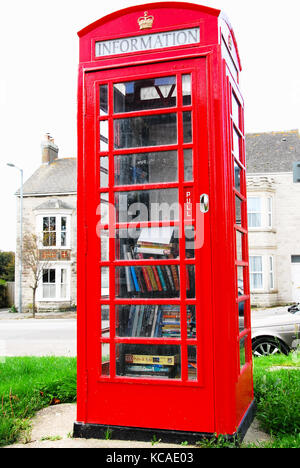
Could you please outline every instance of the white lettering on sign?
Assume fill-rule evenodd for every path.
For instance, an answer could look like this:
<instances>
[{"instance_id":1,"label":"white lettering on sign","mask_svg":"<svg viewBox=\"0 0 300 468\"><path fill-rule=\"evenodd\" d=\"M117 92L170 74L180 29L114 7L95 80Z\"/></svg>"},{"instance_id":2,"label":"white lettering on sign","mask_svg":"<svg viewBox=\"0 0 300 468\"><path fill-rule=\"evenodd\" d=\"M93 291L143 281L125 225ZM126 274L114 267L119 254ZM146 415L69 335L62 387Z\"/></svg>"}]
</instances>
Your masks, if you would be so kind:
<instances>
[{"instance_id":1,"label":"white lettering on sign","mask_svg":"<svg viewBox=\"0 0 300 468\"><path fill-rule=\"evenodd\" d=\"M151 50L177 46L197 44L200 43L200 27L173 31L158 33L137 36L133 37L123 38L105 41L97 41L95 44L95 57L101 57L134 52Z\"/></svg>"}]
</instances>

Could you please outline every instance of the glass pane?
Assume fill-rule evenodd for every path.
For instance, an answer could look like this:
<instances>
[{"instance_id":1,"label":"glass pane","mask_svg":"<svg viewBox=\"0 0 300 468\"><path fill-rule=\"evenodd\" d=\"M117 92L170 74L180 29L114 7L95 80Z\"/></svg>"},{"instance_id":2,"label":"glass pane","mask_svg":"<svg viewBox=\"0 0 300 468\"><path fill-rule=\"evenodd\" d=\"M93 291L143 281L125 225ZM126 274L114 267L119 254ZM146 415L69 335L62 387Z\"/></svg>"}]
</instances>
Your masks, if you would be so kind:
<instances>
[{"instance_id":1,"label":"glass pane","mask_svg":"<svg viewBox=\"0 0 300 468\"><path fill-rule=\"evenodd\" d=\"M132 222L155 221L164 221L179 220L178 189L161 189L157 190L144 190L125 192L118 192L115 194L116 216L117 222Z\"/></svg>"},{"instance_id":2,"label":"glass pane","mask_svg":"<svg viewBox=\"0 0 300 468\"><path fill-rule=\"evenodd\" d=\"M43 283L48 283L49 281L49 271L50 270L46 269L44 270L43 271Z\"/></svg>"},{"instance_id":3,"label":"glass pane","mask_svg":"<svg viewBox=\"0 0 300 468\"><path fill-rule=\"evenodd\" d=\"M49 229L49 217L43 217L43 231L48 231Z\"/></svg>"},{"instance_id":4,"label":"glass pane","mask_svg":"<svg viewBox=\"0 0 300 468\"><path fill-rule=\"evenodd\" d=\"M186 226L185 229L185 242L186 254L186 258L195 258L195 231L194 226Z\"/></svg>"},{"instance_id":5,"label":"glass pane","mask_svg":"<svg viewBox=\"0 0 300 468\"><path fill-rule=\"evenodd\" d=\"M262 273L262 257L260 256L251 256L249 257L250 265L250 271L253 273Z\"/></svg>"},{"instance_id":6,"label":"glass pane","mask_svg":"<svg viewBox=\"0 0 300 468\"><path fill-rule=\"evenodd\" d=\"M194 305L188 305L187 308L187 337L188 339L192 339L196 338L196 306Z\"/></svg>"},{"instance_id":7,"label":"glass pane","mask_svg":"<svg viewBox=\"0 0 300 468\"><path fill-rule=\"evenodd\" d=\"M183 100L183 104L184 106L191 105L191 75L183 75L182 78L182 84Z\"/></svg>"},{"instance_id":8,"label":"glass pane","mask_svg":"<svg viewBox=\"0 0 300 468\"><path fill-rule=\"evenodd\" d=\"M102 375L106 375L109 376L110 374L110 345L107 343L102 343L101 345L101 349L102 367Z\"/></svg>"},{"instance_id":9,"label":"glass pane","mask_svg":"<svg viewBox=\"0 0 300 468\"><path fill-rule=\"evenodd\" d=\"M180 356L180 346L174 345L155 345L133 344L116 344L116 352L117 360L116 365L117 375L144 378L156 378L175 379L181 377Z\"/></svg>"},{"instance_id":10,"label":"glass pane","mask_svg":"<svg viewBox=\"0 0 300 468\"><path fill-rule=\"evenodd\" d=\"M187 181L192 181L193 179L193 150L191 149L185 149L184 152L184 180Z\"/></svg>"},{"instance_id":11,"label":"glass pane","mask_svg":"<svg viewBox=\"0 0 300 468\"><path fill-rule=\"evenodd\" d=\"M51 284L49 287L50 292L50 296L49 297L51 298L55 298L56 296L56 286L55 284Z\"/></svg>"},{"instance_id":12,"label":"glass pane","mask_svg":"<svg viewBox=\"0 0 300 468\"><path fill-rule=\"evenodd\" d=\"M239 117L240 105L234 95L233 93L232 98L232 114L233 120L237 127L239 127L239 121L240 121Z\"/></svg>"},{"instance_id":13,"label":"glass pane","mask_svg":"<svg viewBox=\"0 0 300 468\"><path fill-rule=\"evenodd\" d=\"M187 272L186 279L186 288L187 298L195 298L195 266L193 265L187 265L186 268L186 274Z\"/></svg>"},{"instance_id":14,"label":"glass pane","mask_svg":"<svg viewBox=\"0 0 300 468\"><path fill-rule=\"evenodd\" d=\"M106 188L108 187L109 179L109 174L108 170L109 166L109 158L107 157L101 157L100 160L100 188Z\"/></svg>"},{"instance_id":15,"label":"glass pane","mask_svg":"<svg viewBox=\"0 0 300 468\"><path fill-rule=\"evenodd\" d=\"M125 185L148 184L172 182L178 182L178 160L177 151L165 151L163 152L156 152L125 155L115 156L115 185Z\"/></svg>"},{"instance_id":16,"label":"glass pane","mask_svg":"<svg viewBox=\"0 0 300 468\"><path fill-rule=\"evenodd\" d=\"M238 285L238 294L239 296L244 295L244 267L237 267Z\"/></svg>"},{"instance_id":17,"label":"glass pane","mask_svg":"<svg viewBox=\"0 0 300 468\"><path fill-rule=\"evenodd\" d=\"M101 193L100 198L100 220L101 224L108 224L109 220L109 194L107 193Z\"/></svg>"},{"instance_id":18,"label":"glass pane","mask_svg":"<svg viewBox=\"0 0 300 468\"><path fill-rule=\"evenodd\" d=\"M261 212L262 199L258 197L249 197L248 200L248 212Z\"/></svg>"},{"instance_id":19,"label":"glass pane","mask_svg":"<svg viewBox=\"0 0 300 468\"><path fill-rule=\"evenodd\" d=\"M60 297L62 298L66 298L67 294L67 288L66 284L61 284L61 293Z\"/></svg>"},{"instance_id":20,"label":"glass pane","mask_svg":"<svg viewBox=\"0 0 300 468\"><path fill-rule=\"evenodd\" d=\"M180 293L180 282L179 267L176 265L162 265L152 266L146 264L141 266L136 266L116 267L116 296L123 298L133 297L138 298L164 298L179 297Z\"/></svg>"},{"instance_id":21,"label":"glass pane","mask_svg":"<svg viewBox=\"0 0 300 468\"><path fill-rule=\"evenodd\" d=\"M66 283L67 279L67 270L65 269L61 269L61 284L62 284Z\"/></svg>"},{"instance_id":22,"label":"glass pane","mask_svg":"<svg viewBox=\"0 0 300 468\"><path fill-rule=\"evenodd\" d=\"M242 170L236 162L234 162L234 177L235 189L239 192L241 192L241 176Z\"/></svg>"},{"instance_id":23,"label":"glass pane","mask_svg":"<svg viewBox=\"0 0 300 468\"><path fill-rule=\"evenodd\" d=\"M101 268L101 297L109 297L109 269L108 267L105 267Z\"/></svg>"},{"instance_id":24,"label":"glass pane","mask_svg":"<svg viewBox=\"0 0 300 468\"><path fill-rule=\"evenodd\" d=\"M188 380L197 380L197 347L195 346L188 346Z\"/></svg>"},{"instance_id":25,"label":"glass pane","mask_svg":"<svg viewBox=\"0 0 300 468\"><path fill-rule=\"evenodd\" d=\"M116 237L116 260L129 260L133 259L137 260L146 259L154 259L179 258L179 229L176 227L157 227L155 228L146 228L138 229L132 228L117 230Z\"/></svg>"},{"instance_id":26,"label":"glass pane","mask_svg":"<svg viewBox=\"0 0 300 468\"><path fill-rule=\"evenodd\" d=\"M192 114L191 112L184 112L183 115L183 137L184 143L188 143L192 142L192 122L191 118Z\"/></svg>"},{"instance_id":27,"label":"glass pane","mask_svg":"<svg viewBox=\"0 0 300 468\"><path fill-rule=\"evenodd\" d=\"M243 259L243 250L242 246L243 238L243 234L238 231L236 231L236 243L237 259L238 261L242 261Z\"/></svg>"},{"instance_id":28,"label":"glass pane","mask_svg":"<svg viewBox=\"0 0 300 468\"><path fill-rule=\"evenodd\" d=\"M105 262L108 261L109 261L109 232L106 230L102 230L100 235L101 249L101 261Z\"/></svg>"},{"instance_id":29,"label":"glass pane","mask_svg":"<svg viewBox=\"0 0 300 468\"><path fill-rule=\"evenodd\" d=\"M108 120L102 120L104 121L100 121L100 151L103 152L107 152L109 147L109 124Z\"/></svg>"},{"instance_id":30,"label":"glass pane","mask_svg":"<svg viewBox=\"0 0 300 468\"><path fill-rule=\"evenodd\" d=\"M250 276L250 286L252 290L261 289L263 289L263 274L261 273L251 273Z\"/></svg>"},{"instance_id":31,"label":"glass pane","mask_svg":"<svg viewBox=\"0 0 300 468\"><path fill-rule=\"evenodd\" d=\"M110 328L110 319L109 312L110 310L109 305L101 305L101 336L105 337L109 337L110 333L109 326Z\"/></svg>"},{"instance_id":32,"label":"glass pane","mask_svg":"<svg viewBox=\"0 0 300 468\"><path fill-rule=\"evenodd\" d=\"M61 232L61 246L66 246L66 232Z\"/></svg>"},{"instance_id":33,"label":"glass pane","mask_svg":"<svg viewBox=\"0 0 300 468\"><path fill-rule=\"evenodd\" d=\"M101 85L100 88L100 116L107 116L108 114L108 86L106 85Z\"/></svg>"},{"instance_id":34,"label":"glass pane","mask_svg":"<svg viewBox=\"0 0 300 468\"><path fill-rule=\"evenodd\" d=\"M235 220L237 225L239 226L243 226L242 219L242 201L239 197L235 196L236 214L236 220Z\"/></svg>"},{"instance_id":35,"label":"glass pane","mask_svg":"<svg viewBox=\"0 0 300 468\"><path fill-rule=\"evenodd\" d=\"M233 131L233 148L234 154L236 158L236 159L240 160L241 159L240 144L240 137L238 133L237 133L235 129Z\"/></svg>"},{"instance_id":36,"label":"glass pane","mask_svg":"<svg viewBox=\"0 0 300 468\"><path fill-rule=\"evenodd\" d=\"M55 283L56 279L56 270L54 269L50 269L49 272L49 282L51 283Z\"/></svg>"},{"instance_id":37,"label":"glass pane","mask_svg":"<svg viewBox=\"0 0 300 468\"><path fill-rule=\"evenodd\" d=\"M168 77L153 78L122 83L114 84L114 113L139 111L143 110L152 109L172 107L176 106L176 98L177 94L176 85L176 76L172 76Z\"/></svg>"},{"instance_id":38,"label":"glass pane","mask_svg":"<svg viewBox=\"0 0 300 468\"><path fill-rule=\"evenodd\" d=\"M117 306L116 311L117 336L124 337L147 337L180 338L180 306L174 305L120 305L122 306Z\"/></svg>"},{"instance_id":39,"label":"glass pane","mask_svg":"<svg viewBox=\"0 0 300 468\"><path fill-rule=\"evenodd\" d=\"M62 231L66 231L67 219L66 217L62 217L61 220L61 229Z\"/></svg>"},{"instance_id":40,"label":"glass pane","mask_svg":"<svg viewBox=\"0 0 300 468\"><path fill-rule=\"evenodd\" d=\"M50 217L50 225L49 227L50 231L55 231L56 229L56 218L54 217Z\"/></svg>"},{"instance_id":41,"label":"glass pane","mask_svg":"<svg viewBox=\"0 0 300 468\"><path fill-rule=\"evenodd\" d=\"M51 232L49 235L49 246L56 246L56 234L55 232Z\"/></svg>"},{"instance_id":42,"label":"glass pane","mask_svg":"<svg viewBox=\"0 0 300 468\"><path fill-rule=\"evenodd\" d=\"M248 221L249 227L253 227L251 228L257 227L261 227L262 225L262 218L260 213L248 213Z\"/></svg>"},{"instance_id":43,"label":"glass pane","mask_svg":"<svg viewBox=\"0 0 300 468\"><path fill-rule=\"evenodd\" d=\"M239 328L240 332L245 329L245 302L240 302L238 303L239 321Z\"/></svg>"},{"instance_id":44,"label":"glass pane","mask_svg":"<svg viewBox=\"0 0 300 468\"><path fill-rule=\"evenodd\" d=\"M114 148L118 149L129 148L155 146L177 144L177 114L172 113L170 114L148 115L144 116L121 119L114 120Z\"/></svg>"},{"instance_id":45,"label":"glass pane","mask_svg":"<svg viewBox=\"0 0 300 468\"><path fill-rule=\"evenodd\" d=\"M245 345L246 341L246 337L245 337L240 340L240 370L246 363L246 349Z\"/></svg>"}]
</instances>

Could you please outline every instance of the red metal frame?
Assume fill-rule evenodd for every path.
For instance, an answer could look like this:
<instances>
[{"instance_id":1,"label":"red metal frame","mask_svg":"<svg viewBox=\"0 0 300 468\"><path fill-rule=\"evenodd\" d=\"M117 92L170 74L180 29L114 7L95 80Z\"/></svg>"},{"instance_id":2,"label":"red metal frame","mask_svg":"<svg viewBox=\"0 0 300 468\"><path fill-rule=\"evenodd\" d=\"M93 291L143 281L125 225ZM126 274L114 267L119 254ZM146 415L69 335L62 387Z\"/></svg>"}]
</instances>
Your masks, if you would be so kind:
<instances>
[{"instance_id":1,"label":"red metal frame","mask_svg":"<svg viewBox=\"0 0 300 468\"><path fill-rule=\"evenodd\" d=\"M245 162L243 103L238 87L223 59L219 42L220 23L224 18L220 11L191 4L170 2L133 7L110 15L80 31L80 57L78 95L78 411L77 420L81 423L191 431L196 432L233 434L253 400L250 321L250 311ZM109 261L101 262L100 241L96 233L96 227L112 234L119 228L149 226L148 222L132 223L120 223L112 219L106 224L100 224L98 207L102 193L108 193L109 203L114 204L115 193L158 188L178 188L180 207L184 206L187 189L193 189L193 219L186 220L185 215L170 224L183 230L184 226L194 224L196 219L196 206L202 192L210 195L210 212L205 215L204 230L204 246L195 253L195 260L185 259L185 240L183 235L179 241L180 259L166 260L115 260L116 245L115 236L109 235ZM116 375L116 344L126 343L149 344L175 344L181 346L181 379L169 380L121 377ZM146 33L138 30L136 18L147 9L155 16L155 26L149 33L173 30L200 25L200 45L167 48L159 51L139 52L98 59L94 54L95 41L110 38L135 36ZM126 338L116 336L116 305L133 304L177 304L181 306L181 338ZM168 299L137 299L116 297L115 271L118 266L145 265L178 265L180 269L180 297ZM178 149L178 183L114 186L114 155ZM113 83L141 79L146 77L177 76L177 107L113 115ZM113 123L115 118L176 113L178 117L178 145L113 150ZM240 123L239 128L242 177L240 198L243 202L243 227L235 224L235 197L237 193L234 184L233 125L231 115L231 98L233 91L240 104ZM186 309L187 304L197 305L197 333L194 339L187 338ZM189 345L197 346L197 381L187 380L187 349ZM184 148L194 148L194 182L184 182ZM180 75L192 73L192 105L183 107ZM195 264L196 278L196 299L186 298L186 265ZM110 136L108 152L99 153L99 121L108 120ZM183 143L183 111L191 111L193 115L193 143ZM109 116L99 117L99 84L108 84ZM109 157L109 188L99 188L100 157ZM101 343L110 345L110 375L101 374ZM101 298L101 268L110 268L110 298ZM110 309L110 337L101 332L101 305L108 305ZM243 336L247 336L246 363L240 370L239 355L239 343ZM236 267L243 267L245 295L238 297ZM243 261L236 261L236 231L243 233ZM245 302L245 330L239 333L238 306L239 302ZM238 57L236 42L232 29L227 21ZM164 226L166 222L151 222L151 226Z\"/></svg>"}]
</instances>

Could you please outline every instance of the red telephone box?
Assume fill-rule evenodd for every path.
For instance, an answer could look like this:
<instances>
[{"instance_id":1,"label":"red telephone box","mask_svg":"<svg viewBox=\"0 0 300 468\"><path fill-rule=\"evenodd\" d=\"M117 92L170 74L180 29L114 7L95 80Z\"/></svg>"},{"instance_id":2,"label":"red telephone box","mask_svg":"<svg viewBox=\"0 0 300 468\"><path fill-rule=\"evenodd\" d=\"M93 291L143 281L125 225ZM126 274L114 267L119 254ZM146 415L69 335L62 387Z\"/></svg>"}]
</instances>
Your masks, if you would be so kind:
<instances>
[{"instance_id":1,"label":"red telephone box","mask_svg":"<svg viewBox=\"0 0 300 468\"><path fill-rule=\"evenodd\" d=\"M203 434L243 435L251 422L254 412L251 341L245 162L244 106L239 87L240 61L235 36L226 16L218 10L188 3L166 2L133 7L106 16L80 31L80 53L78 107L78 412L74 435L84 437L103 437L108 426L116 438L152 439L153 433L165 440L197 440Z\"/></svg>"}]
</instances>

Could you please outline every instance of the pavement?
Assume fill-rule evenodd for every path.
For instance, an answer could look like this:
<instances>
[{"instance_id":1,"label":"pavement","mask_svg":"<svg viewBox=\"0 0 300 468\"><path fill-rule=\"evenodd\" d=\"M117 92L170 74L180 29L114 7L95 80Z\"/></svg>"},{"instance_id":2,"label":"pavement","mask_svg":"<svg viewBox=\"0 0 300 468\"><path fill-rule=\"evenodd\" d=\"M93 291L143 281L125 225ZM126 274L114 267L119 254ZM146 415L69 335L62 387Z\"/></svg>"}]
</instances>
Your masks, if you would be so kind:
<instances>
[{"instance_id":1,"label":"pavement","mask_svg":"<svg viewBox=\"0 0 300 468\"><path fill-rule=\"evenodd\" d=\"M18 443L3 448L101 448L111 449L120 448L128 448L132 449L145 448L153 449L182 448L187 449L195 446L182 446L160 442L156 443L152 445L151 441L147 442L132 441L88 439L78 439L72 438L73 425L76 420L76 404L61 404L63 405L51 406L42 410L33 418L31 431L24 433ZM259 443L271 440L269 435L260 430L257 420L254 420L245 437L244 443Z\"/></svg>"}]
</instances>

